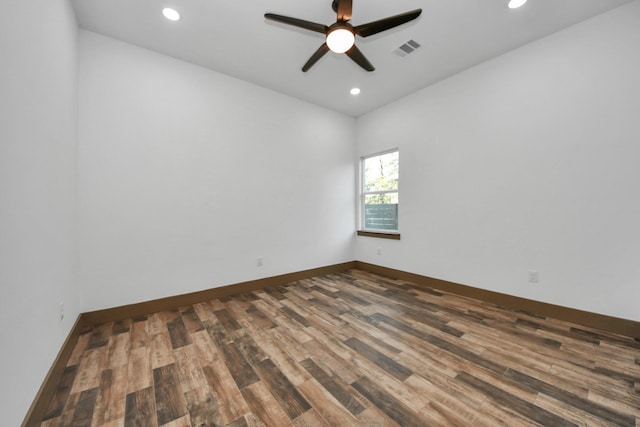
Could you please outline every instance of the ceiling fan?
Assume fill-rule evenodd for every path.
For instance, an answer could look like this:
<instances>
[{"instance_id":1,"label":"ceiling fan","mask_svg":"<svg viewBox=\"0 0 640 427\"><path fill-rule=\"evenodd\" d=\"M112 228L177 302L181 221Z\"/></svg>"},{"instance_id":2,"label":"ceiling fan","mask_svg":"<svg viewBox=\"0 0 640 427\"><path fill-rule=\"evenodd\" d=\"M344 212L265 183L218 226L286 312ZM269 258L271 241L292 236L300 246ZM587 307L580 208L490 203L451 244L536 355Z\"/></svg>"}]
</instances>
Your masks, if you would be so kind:
<instances>
[{"instance_id":1,"label":"ceiling fan","mask_svg":"<svg viewBox=\"0 0 640 427\"><path fill-rule=\"evenodd\" d=\"M263 15L266 19L325 34L325 41L302 67L302 71L306 72L330 50L337 53L345 53L355 62L367 71L374 71L374 67L355 45L355 36L367 37L395 27L416 19L421 13L423 9L417 9L364 24L355 26L350 24L352 13L352 0L333 0L332 7L337 15L336 23L329 26L295 18L269 13Z\"/></svg>"}]
</instances>

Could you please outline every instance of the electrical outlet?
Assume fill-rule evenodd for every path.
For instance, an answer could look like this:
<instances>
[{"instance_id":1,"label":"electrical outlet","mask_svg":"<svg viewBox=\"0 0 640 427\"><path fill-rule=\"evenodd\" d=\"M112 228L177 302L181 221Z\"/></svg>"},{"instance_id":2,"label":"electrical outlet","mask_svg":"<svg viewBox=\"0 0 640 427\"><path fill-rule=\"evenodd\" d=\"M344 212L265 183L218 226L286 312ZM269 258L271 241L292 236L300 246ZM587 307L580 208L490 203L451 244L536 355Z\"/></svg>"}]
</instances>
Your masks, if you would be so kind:
<instances>
[{"instance_id":1,"label":"electrical outlet","mask_svg":"<svg viewBox=\"0 0 640 427\"><path fill-rule=\"evenodd\" d=\"M537 270L528 270L528 281L532 283L538 283L539 279L539 275Z\"/></svg>"},{"instance_id":2,"label":"electrical outlet","mask_svg":"<svg viewBox=\"0 0 640 427\"><path fill-rule=\"evenodd\" d=\"M259 267L263 266L263 257L258 257L256 261L256 265Z\"/></svg>"},{"instance_id":3,"label":"electrical outlet","mask_svg":"<svg viewBox=\"0 0 640 427\"><path fill-rule=\"evenodd\" d=\"M64 318L64 302L60 302L59 305L59 312L60 320L63 320Z\"/></svg>"}]
</instances>

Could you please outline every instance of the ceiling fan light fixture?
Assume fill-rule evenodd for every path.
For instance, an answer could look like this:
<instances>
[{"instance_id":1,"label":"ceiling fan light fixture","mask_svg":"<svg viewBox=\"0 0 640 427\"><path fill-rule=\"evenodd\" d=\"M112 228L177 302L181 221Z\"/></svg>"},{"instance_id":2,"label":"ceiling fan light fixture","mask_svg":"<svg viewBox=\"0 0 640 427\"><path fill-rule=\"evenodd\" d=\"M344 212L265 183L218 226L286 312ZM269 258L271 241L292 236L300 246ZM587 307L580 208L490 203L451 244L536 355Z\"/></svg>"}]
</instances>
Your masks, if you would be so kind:
<instances>
[{"instance_id":1,"label":"ceiling fan light fixture","mask_svg":"<svg viewBox=\"0 0 640 427\"><path fill-rule=\"evenodd\" d=\"M524 5L527 1L528 0L510 0L508 4L508 7L512 9L515 9L520 7Z\"/></svg>"},{"instance_id":2,"label":"ceiling fan light fixture","mask_svg":"<svg viewBox=\"0 0 640 427\"><path fill-rule=\"evenodd\" d=\"M355 40L355 36L352 30L346 27L338 26L327 33L326 39L326 43L330 50L336 53L343 53L349 50L354 44Z\"/></svg>"},{"instance_id":3,"label":"ceiling fan light fixture","mask_svg":"<svg viewBox=\"0 0 640 427\"><path fill-rule=\"evenodd\" d=\"M266 19L322 34L325 36L325 41L312 55L302 67L302 72L306 72L319 60L330 51L340 54L344 53L359 66L370 73L376 69L355 44L355 36L366 37L394 28L414 20L420 16L422 9L417 9L403 13L356 26L350 24L352 13L352 0L333 0L332 6L336 14L337 19L335 23L329 26L287 16L270 13L263 14Z\"/></svg>"}]
</instances>

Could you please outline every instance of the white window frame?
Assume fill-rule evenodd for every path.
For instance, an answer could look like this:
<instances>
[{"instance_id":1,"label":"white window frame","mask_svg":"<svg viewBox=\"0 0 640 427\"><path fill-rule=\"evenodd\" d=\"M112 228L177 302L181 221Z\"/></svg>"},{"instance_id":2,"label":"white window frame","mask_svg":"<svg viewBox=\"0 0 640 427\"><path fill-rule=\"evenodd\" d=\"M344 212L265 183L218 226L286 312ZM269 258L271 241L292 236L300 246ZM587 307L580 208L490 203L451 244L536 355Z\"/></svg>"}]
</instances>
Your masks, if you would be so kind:
<instances>
[{"instance_id":1,"label":"white window frame","mask_svg":"<svg viewBox=\"0 0 640 427\"><path fill-rule=\"evenodd\" d=\"M399 205L400 181L400 153L398 148L391 149L364 156L360 157L359 168L359 180L358 184L359 200L358 218L359 229L363 232L370 232L378 234L382 234L399 235L400 231L400 222L398 217L398 224L397 229L393 230L389 229L381 229L365 228L365 201L367 195L384 194L392 194L394 193L398 195L398 207ZM366 160L394 152L398 152L398 187L394 190L386 190L365 192L364 188L365 180L364 172L365 173L364 164Z\"/></svg>"}]
</instances>

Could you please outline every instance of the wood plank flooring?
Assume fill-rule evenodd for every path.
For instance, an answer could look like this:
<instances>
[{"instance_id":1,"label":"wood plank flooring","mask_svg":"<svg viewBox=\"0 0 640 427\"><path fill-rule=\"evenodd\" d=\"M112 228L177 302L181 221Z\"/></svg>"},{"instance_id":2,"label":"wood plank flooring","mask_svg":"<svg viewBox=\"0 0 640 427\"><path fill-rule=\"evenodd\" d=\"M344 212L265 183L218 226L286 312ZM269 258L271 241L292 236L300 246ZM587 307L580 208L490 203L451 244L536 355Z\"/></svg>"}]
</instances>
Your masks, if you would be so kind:
<instances>
[{"instance_id":1,"label":"wood plank flooring","mask_svg":"<svg viewBox=\"0 0 640 427\"><path fill-rule=\"evenodd\" d=\"M498 426L640 426L640 342L633 339L509 309L356 270L352 270L267 289L87 328L80 337L44 417L41 426L171 426Z\"/></svg>"}]
</instances>

